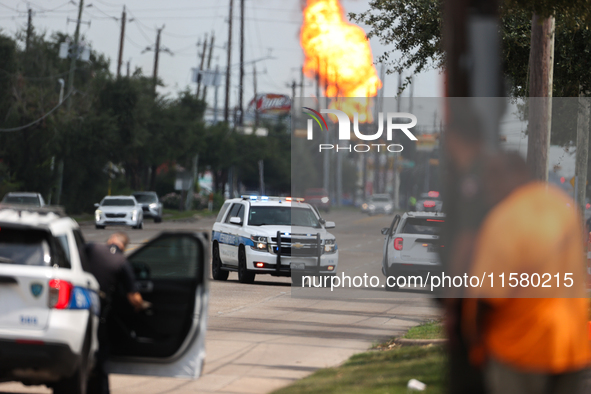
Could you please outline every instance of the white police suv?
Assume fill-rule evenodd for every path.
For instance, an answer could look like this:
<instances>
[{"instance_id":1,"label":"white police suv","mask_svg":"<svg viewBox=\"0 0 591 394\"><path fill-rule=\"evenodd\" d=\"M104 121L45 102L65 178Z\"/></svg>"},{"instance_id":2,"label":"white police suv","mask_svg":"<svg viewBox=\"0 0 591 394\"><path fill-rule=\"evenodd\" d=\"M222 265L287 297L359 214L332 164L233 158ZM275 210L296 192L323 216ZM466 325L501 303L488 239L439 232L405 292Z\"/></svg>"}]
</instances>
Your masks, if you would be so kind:
<instances>
[{"instance_id":1,"label":"white police suv","mask_svg":"<svg viewBox=\"0 0 591 394\"><path fill-rule=\"evenodd\" d=\"M50 207L40 208L0 205L0 381L17 381L32 385L45 384L56 393L84 394L98 347L97 332L100 312L99 283L88 271L84 240L77 223L58 209ZM136 313L127 302L124 293L116 291L107 320L107 329L112 348L110 364L111 372L116 373L177 377L196 379L200 375L203 364L208 296L207 282L209 254L207 234L177 232L161 234L135 250L127 257L135 271L138 290L151 305L149 309Z\"/></svg>"},{"instance_id":2,"label":"white police suv","mask_svg":"<svg viewBox=\"0 0 591 394\"><path fill-rule=\"evenodd\" d=\"M335 275L338 263L338 250L335 237L326 230L335 227L335 223L324 221L313 207L306 203L302 199L258 196L245 196L225 201L218 215L212 231L212 275L215 280L226 280L230 271L237 271L240 283L253 283L256 274L269 274L275 276L290 276L294 282L303 275Z\"/></svg>"}]
</instances>

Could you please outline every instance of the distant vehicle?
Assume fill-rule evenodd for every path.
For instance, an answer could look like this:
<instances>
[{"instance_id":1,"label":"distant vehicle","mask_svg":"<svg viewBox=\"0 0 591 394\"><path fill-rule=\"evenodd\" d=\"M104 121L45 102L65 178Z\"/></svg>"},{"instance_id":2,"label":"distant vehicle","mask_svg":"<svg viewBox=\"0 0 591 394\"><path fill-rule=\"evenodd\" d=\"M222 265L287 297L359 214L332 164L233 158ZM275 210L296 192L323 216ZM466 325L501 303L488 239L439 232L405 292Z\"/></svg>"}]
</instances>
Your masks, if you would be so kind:
<instances>
[{"instance_id":1,"label":"distant vehicle","mask_svg":"<svg viewBox=\"0 0 591 394\"><path fill-rule=\"evenodd\" d=\"M374 194L368 198L367 202L364 202L361 207L361 212L371 215L383 213L384 214L392 214L394 211L394 205L392 200L389 194Z\"/></svg>"},{"instance_id":2,"label":"distant vehicle","mask_svg":"<svg viewBox=\"0 0 591 394\"><path fill-rule=\"evenodd\" d=\"M105 196L100 204L95 204L96 209L95 214L95 227L98 229L104 229L107 225L112 226L129 226L135 229L143 229L143 208L133 196Z\"/></svg>"},{"instance_id":3,"label":"distant vehicle","mask_svg":"<svg viewBox=\"0 0 591 394\"><path fill-rule=\"evenodd\" d=\"M401 215L396 215L389 227L383 228L381 232L385 237L383 252L382 273L386 276L400 276L417 275L425 279L429 273L433 276L440 272L441 268L439 257L439 249L443 246L439 239L440 230L445 221L445 215L441 213L413 212L408 212ZM386 286L386 290L396 290L397 286L390 287Z\"/></svg>"},{"instance_id":4,"label":"distant vehicle","mask_svg":"<svg viewBox=\"0 0 591 394\"><path fill-rule=\"evenodd\" d=\"M9 192L3 197L2 203L7 204L23 205L27 205L39 207L42 207L46 205L43 198L40 193L22 192Z\"/></svg>"},{"instance_id":5,"label":"distant vehicle","mask_svg":"<svg viewBox=\"0 0 591 394\"><path fill-rule=\"evenodd\" d=\"M87 380L95 362L100 308L98 281L88 272L85 243L77 223L55 208L17 207L0 207L0 382L19 381L29 385L45 385L53 389L54 394L81 394L86 392ZM208 295L206 265L209 260L208 242L203 234L176 232L162 234L137 248L127 257L136 273L138 289L151 306L148 310L137 313L132 311L124 293L116 292L107 320L113 358L110 362L111 373L198 379L203 367Z\"/></svg>"},{"instance_id":6,"label":"distant vehicle","mask_svg":"<svg viewBox=\"0 0 591 394\"><path fill-rule=\"evenodd\" d=\"M160 223L162 220L163 210L163 206L158 197L156 192L150 191L144 192L134 192L133 195L137 201L137 202L141 204L144 216L145 217L153 218L155 223Z\"/></svg>"},{"instance_id":7,"label":"distant vehicle","mask_svg":"<svg viewBox=\"0 0 591 394\"><path fill-rule=\"evenodd\" d=\"M303 275L330 276L336 272L338 261L338 250L335 237L327 230L335 227L335 223L324 221L313 206L289 197L243 196L245 197L225 201L212 228L212 277L216 280L226 280L230 271L237 271L240 283L253 283L256 274L292 277L292 282L296 285Z\"/></svg>"},{"instance_id":8,"label":"distant vehicle","mask_svg":"<svg viewBox=\"0 0 591 394\"><path fill-rule=\"evenodd\" d=\"M443 202L440 195L439 191L430 191L427 193L422 193L417 200L415 208L417 212L441 212L442 210Z\"/></svg>"},{"instance_id":9,"label":"distant vehicle","mask_svg":"<svg viewBox=\"0 0 591 394\"><path fill-rule=\"evenodd\" d=\"M329 213L331 206L331 202L329 198L328 192L324 189L320 188L312 188L305 191L305 202L310 204L314 206L318 209Z\"/></svg>"}]
</instances>

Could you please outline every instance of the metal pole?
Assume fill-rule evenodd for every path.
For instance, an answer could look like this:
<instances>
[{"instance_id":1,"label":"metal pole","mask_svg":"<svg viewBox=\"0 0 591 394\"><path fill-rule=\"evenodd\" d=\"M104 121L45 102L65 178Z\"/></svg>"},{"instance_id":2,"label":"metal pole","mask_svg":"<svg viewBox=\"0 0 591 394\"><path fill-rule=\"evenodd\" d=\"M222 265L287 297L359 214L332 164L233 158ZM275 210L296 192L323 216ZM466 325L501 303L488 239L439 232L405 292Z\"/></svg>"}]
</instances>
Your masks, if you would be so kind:
<instances>
[{"instance_id":1,"label":"metal pole","mask_svg":"<svg viewBox=\"0 0 591 394\"><path fill-rule=\"evenodd\" d=\"M575 200L579 206L582 214L583 222L585 218L586 192L588 156L589 136L590 98L584 97L582 92L579 97L579 103L577 123L577 137L576 156L575 177L576 181L575 194Z\"/></svg>"},{"instance_id":2,"label":"metal pole","mask_svg":"<svg viewBox=\"0 0 591 394\"><path fill-rule=\"evenodd\" d=\"M72 50L68 84L68 104L67 102L68 110L71 106L72 101L71 98L71 93L73 92L74 78L74 73L76 66L76 62L78 55L78 46L79 40L80 24L82 16L84 5L84 0L80 0L79 6L78 17L76 23L76 27L74 37L73 52ZM59 202L59 195L58 197L58 204Z\"/></svg>"},{"instance_id":3,"label":"metal pole","mask_svg":"<svg viewBox=\"0 0 591 394\"><path fill-rule=\"evenodd\" d=\"M217 124L218 120L218 96L219 84L217 84L217 80L219 75L219 67L220 66L216 65L215 71L214 84L215 82L214 89L214 119L213 121L214 125Z\"/></svg>"},{"instance_id":4,"label":"metal pole","mask_svg":"<svg viewBox=\"0 0 591 394\"><path fill-rule=\"evenodd\" d=\"M239 87L239 102L238 107L240 112L238 122L241 127L243 124L243 94L244 72L244 0L240 0L240 64Z\"/></svg>"},{"instance_id":5,"label":"metal pole","mask_svg":"<svg viewBox=\"0 0 591 394\"><path fill-rule=\"evenodd\" d=\"M125 32L126 18L126 13L125 6L124 4L123 9L121 23L120 43L119 47L119 51L117 67L117 76L119 79L122 64L122 60L124 43Z\"/></svg>"},{"instance_id":6,"label":"metal pole","mask_svg":"<svg viewBox=\"0 0 591 394\"><path fill-rule=\"evenodd\" d=\"M233 8L233 0L229 0L229 28L227 50L227 62L226 77L225 92L224 115L224 122L228 123L229 119L229 109L230 91L231 69L231 58L232 36Z\"/></svg>"},{"instance_id":7,"label":"metal pole","mask_svg":"<svg viewBox=\"0 0 591 394\"><path fill-rule=\"evenodd\" d=\"M200 63L197 76L197 83L196 98L199 98L200 94L201 86L201 82L202 76L201 71L203 70L205 58L205 54L207 50L207 34L206 32L201 54L200 57ZM199 46L201 44L198 44L198 48Z\"/></svg>"},{"instance_id":8,"label":"metal pole","mask_svg":"<svg viewBox=\"0 0 591 394\"><path fill-rule=\"evenodd\" d=\"M158 74L158 64L159 60L160 44L160 40L161 32L164 27L165 26L161 27L163 28L157 29L157 34L155 50L154 66L153 73L153 90L154 94L156 94L156 90Z\"/></svg>"},{"instance_id":9,"label":"metal pole","mask_svg":"<svg viewBox=\"0 0 591 394\"><path fill-rule=\"evenodd\" d=\"M211 68L211 62L214 44L214 34L212 31L211 41L210 41L208 58L207 65L208 72ZM202 100L206 101L207 91L207 85L204 85L203 91Z\"/></svg>"}]
</instances>

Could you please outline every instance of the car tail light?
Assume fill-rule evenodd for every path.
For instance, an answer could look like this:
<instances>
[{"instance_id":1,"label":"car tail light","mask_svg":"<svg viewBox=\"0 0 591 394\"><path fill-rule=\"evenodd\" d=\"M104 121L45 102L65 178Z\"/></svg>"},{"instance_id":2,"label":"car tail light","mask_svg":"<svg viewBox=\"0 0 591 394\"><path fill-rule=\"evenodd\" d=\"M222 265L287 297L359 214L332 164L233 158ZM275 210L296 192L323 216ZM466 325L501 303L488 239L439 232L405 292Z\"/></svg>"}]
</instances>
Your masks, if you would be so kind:
<instances>
[{"instance_id":1,"label":"car tail light","mask_svg":"<svg viewBox=\"0 0 591 394\"><path fill-rule=\"evenodd\" d=\"M394 246L395 250L402 250L403 246L403 238L402 238L399 237L394 239Z\"/></svg>"},{"instance_id":2,"label":"car tail light","mask_svg":"<svg viewBox=\"0 0 591 394\"><path fill-rule=\"evenodd\" d=\"M438 198L440 194L438 191L429 191L428 194L429 197L434 198Z\"/></svg>"},{"instance_id":3,"label":"car tail light","mask_svg":"<svg viewBox=\"0 0 591 394\"><path fill-rule=\"evenodd\" d=\"M428 200L423 203L423 204L425 208L430 208L435 207L436 204L435 201Z\"/></svg>"},{"instance_id":4,"label":"car tail light","mask_svg":"<svg viewBox=\"0 0 591 394\"><path fill-rule=\"evenodd\" d=\"M61 309L65 309L68 307L73 287L71 283L67 281L58 279L53 279L49 281L49 292L48 305L50 308Z\"/></svg>"}]
</instances>

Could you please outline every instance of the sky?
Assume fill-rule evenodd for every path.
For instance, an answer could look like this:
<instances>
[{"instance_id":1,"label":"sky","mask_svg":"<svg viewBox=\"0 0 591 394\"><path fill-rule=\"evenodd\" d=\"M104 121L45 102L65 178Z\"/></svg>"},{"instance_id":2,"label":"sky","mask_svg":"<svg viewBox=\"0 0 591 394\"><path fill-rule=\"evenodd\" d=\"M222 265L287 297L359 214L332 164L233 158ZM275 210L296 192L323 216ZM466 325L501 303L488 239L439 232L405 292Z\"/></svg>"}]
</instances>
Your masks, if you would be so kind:
<instances>
[{"instance_id":1,"label":"sky","mask_svg":"<svg viewBox=\"0 0 591 394\"><path fill-rule=\"evenodd\" d=\"M191 68L197 67L197 42L213 32L215 40L212 69L216 64L225 69L227 56L229 0L85 0L82 20L91 24L81 24L81 32L94 50L103 53L111 60L110 69L115 75L119 45L121 12L125 4L127 11L127 18L122 73L125 73L125 62L130 61L132 71L139 66L145 75L153 75L154 51L143 51L155 43L156 29L164 26L160 45L169 49L173 55L161 51L159 62L159 75L166 86L158 88L160 93L173 96L188 87L194 92L196 84L191 82ZM291 83L294 79L299 82L299 70L305 58L299 44L299 31L302 21L301 0L245 0L245 63L256 61L258 93L279 93L291 95ZM58 31L74 34L78 8L78 2L63 0L0 0L0 27L6 33L11 34L26 27L28 6L34 10L33 24L37 32L52 33ZM428 97L441 96L441 76L437 69L415 76L414 97ZM234 14L232 56L231 106L236 105L238 97L239 27L239 0L234 0ZM244 102L245 107L253 96L253 63L245 65ZM368 0L340 0L346 12L361 12L369 9ZM395 96L397 76L387 75L384 82L384 93L386 97ZM387 48L374 38L370 41L374 59L378 58ZM313 80L306 80L304 96L309 96L314 92ZM209 88L207 102L213 106L213 89ZM223 85L219 92L219 105L223 104L224 94Z\"/></svg>"}]
</instances>

